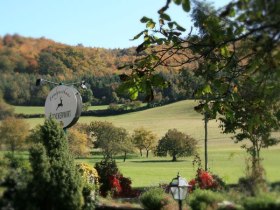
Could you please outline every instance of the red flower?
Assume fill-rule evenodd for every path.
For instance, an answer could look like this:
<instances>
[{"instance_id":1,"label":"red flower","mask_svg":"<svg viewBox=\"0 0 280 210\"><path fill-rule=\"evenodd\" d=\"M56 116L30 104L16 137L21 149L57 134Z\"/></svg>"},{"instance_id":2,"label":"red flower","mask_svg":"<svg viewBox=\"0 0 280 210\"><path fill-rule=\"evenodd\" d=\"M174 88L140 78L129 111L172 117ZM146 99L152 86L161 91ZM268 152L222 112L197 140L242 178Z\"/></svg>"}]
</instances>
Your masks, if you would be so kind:
<instances>
[{"instance_id":1,"label":"red flower","mask_svg":"<svg viewBox=\"0 0 280 210\"><path fill-rule=\"evenodd\" d=\"M193 180L190 180L188 184L191 186L188 188L188 192L192 192L195 188L196 184L197 183L195 179L191 179Z\"/></svg>"},{"instance_id":2,"label":"red flower","mask_svg":"<svg viewBox=\"0 0 280 210\"><path fill-rule=\"evenodd\" d=\"M190 180L188 184L192 186L193 187L195 187L196 183L196 181L197 180L193 179L191 181Z\"/></svg>"},{"instance_id":3,"label":"red flower","mask_svg":"<svg viewBox=\"0 0 280 210\"><path fill-rule=\"evenodd\" d=\"M209 188L213 185L213 180L214 182L212 175L209 173L205 171L201 170L200 170L198 175L200 182L200 186L202 189Z\"/></svg>"},{"instance_id":4,"label":"red flower","mask_svg":"<svg viewBox=\"0 0 280 210\"><path fill-rule=\"evenodd\" d=\"M117 176L111 176L110 175L109 180L111 187L111 189L114 189L117 193L121 192L122 189L121 188L119 180L115 177Z\"/></svg>"},{"instance_id":5,"label":"red flower","mask_svg":"<svg viewBox=\"0 0 280 210\"><path fill-rule=\"evenodd\" d=\"M200 168L198 168L197 171L196 178L190 181L189 184L191 187L189 190L189 192L191 192L197 188L197 187L201 189L209 189L213 190L222 189L224 185L224 183L221 178L220 178L216 175L211 174L211 173Z\"/></svg>"}]
</instances>

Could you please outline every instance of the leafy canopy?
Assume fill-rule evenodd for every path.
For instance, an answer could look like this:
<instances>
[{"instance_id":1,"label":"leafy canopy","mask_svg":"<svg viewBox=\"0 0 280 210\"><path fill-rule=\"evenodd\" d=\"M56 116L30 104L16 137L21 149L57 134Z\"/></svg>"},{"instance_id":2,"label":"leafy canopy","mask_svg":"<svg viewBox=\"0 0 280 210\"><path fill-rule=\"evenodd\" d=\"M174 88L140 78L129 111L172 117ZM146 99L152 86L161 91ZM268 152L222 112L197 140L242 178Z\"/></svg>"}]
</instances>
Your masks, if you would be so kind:
<instances>
[{"instance_id":1,"label":"leafy canopy","mask_svg":"<svg viewBox=\"0 0 280 210\"><path fill-rule=\"evenodd\" d=\"M162 139L159 140L158 145L155 152L157 156L167 156L168 153L172 158L172 161L176 161L178 156L179 157L183 157L190 156L194 154L195 154L197 148L196 147L198 142L193 138L181 132L176 129L170 129L165 135Z\"/></svg>"},{"instance_id":2,"label":"leafy canopy","mask_svg":"<svg viewBox=\"0 0 280 210\"><path fill-rule=\"evenodd\" d=\"M280 50L279 46L280 32L280 2L276 1L248 0L239 0L231 2L223 8L216 10L209 4L201 1L193 1L191 11L185 1L174 0L173 2L182 6L185 12L190 12L194 24L188 33L184 33L185 29L171 18L167 13L172 0L167 0L166 5L159 10L159 23L147 17L140 19L146 25L146 29L133 38L138 39L143 36L143 41L136 50L141 57L133 63L129 65L132 71L131 75L126 75L123 86L135 97L141 91L148 94L147 99L153 99L153 92L156 87L163 87L167 82L157 74L157 70L162 67L177 68L183 68L193 62L196 66L194 70L195 76L203 78L203 83L199 84L194 92L195 97L200 100L199 104L195 109L201 113L208 113L211 118L216 118L219 114L223 131L229 133L242 132L235 135L237 142L248 138L253 145L246 150L253 156L253 164L259 157L260 148L267 147L279 142L270 137L271 132L279 128L280 68Z\"/></svg>"},{"instance_id":3,"label":"leafy canopy","mask_svg":"<svg viewBox=\"0 0 280 210\"><path fill-rule=\"evenodd\" d=\"M156 135L149 130L145 129L144 127L140 127L140 128L135 129L132 136L133 142L136 147L140 150L142 157L142 149L145 149L146 151L146 156L148 159L149 151L154 149L156 147L157 139Z\"/></svg>"},{"instance_id":4,"label":"leafy canopy","mask_svg":"<svg viewBox=\"0 0 280 210\"><path fill-rule=\"evenodd\" d=\"M26 121L22 119L18 119L14 117L7 117L7 118L1 121L0 128L0 145L4 145L7 149L13 152L22 149L25 145L26 139L28 135L29 129L29 125Z\"/></svg>"},{"instance_id":5,"label":"leafy canopy","mask_svg":"<svg viewBox=\"0 0 280 210\"><path fill-rule=\"evenodd\" d=\"M121 153L125 153L134 151L133 150L131 140L127 131L123 128L115 127L112 123L108 122L96 121L91 123L90 124L88 130L91 134L93 138L93 143L96 148L98 148L102 149L103 154L105 158L111 158L115 155Z\"/></svg>"}]
</instances>

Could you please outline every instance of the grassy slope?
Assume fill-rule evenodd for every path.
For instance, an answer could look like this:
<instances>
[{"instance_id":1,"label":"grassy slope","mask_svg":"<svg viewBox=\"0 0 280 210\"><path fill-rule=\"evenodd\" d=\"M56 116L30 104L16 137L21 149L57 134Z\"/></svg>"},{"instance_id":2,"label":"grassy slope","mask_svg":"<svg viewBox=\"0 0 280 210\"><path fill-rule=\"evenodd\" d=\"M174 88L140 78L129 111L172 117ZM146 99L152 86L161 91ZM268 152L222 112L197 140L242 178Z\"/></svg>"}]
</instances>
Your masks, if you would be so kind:
<instances>
[{"instance_id":1,"label":"grassy slope","mask_svg":"<svg viewBox=\"0 0 280 210\"><path fill-rule=\"evenodd\" d=\"M199 114L194 111L193 108L196 103L195 101L181 101L176 103L175 103L164 106L146 110L127 114L114 116L104 117L81 117L79 120L80 123L89 123L93 121L106 121L113 122L117 126L126 128L128 131L132 132L136 128L140 127L144 127L153 131L160 137L164 135L168 130L175 128L188 134L201 141L204 139L204 129L203 131L204 124L202 119L202 115ZM214 120L210 121L208 126L209 134L209 138L213 144L220 144L222 139L229 139L229 135L222 135L218 127L218 123ZM32 127L39 123L43 123L43 119L30 119L26 120L31 124ZM229 143L232 147L232 145L229 141L224 141L225 146Z\"/></svg>"},{"instance_id":2,"label":"grassy slope","mask_svg":"<svg viewBox=\"0 0 280 210\"><path fill-rule=\"evenodd\" d=\"M44 107L38 106L14 106L15 110L15 113L20 114L20 113L29 114L44 114ZM102 105L98 106L91 106L87 109L90 110L100 110L107 109L108 106L106 105Z\"/></svg>"},{"instance_id":3,"label":"grassy slope","mask_svg":"<svg viewBox=\"0 0 280 210\"><path fill-rule=\"evenodd\" d=\"M195 177L196 169L197 168L192 166L193 157L181 158L176 162L172 162L170 157L163 158L153 157L146 158L144 157L133 156L124 163L122 159L117 159L118 166L124 175L131 178L134 187L156 186L160 183L168 183L175 177L178 172L184 177L189 180ZM210 171L222 177L226 183L237 183L239 177L243 177L245 174L245 165L246 154L244 150L238 149L230 149L224 150L210 150L208 154L209 156L209 163ZM263 162L265 166L267 180L271 182L279 181L279 176L280 170L278 162L280 149L278 148L268 150L264 150L262 157L264 158ZM78 159L77 162L85 162L94 165L94 163L100 160L100 156L95 155L91 158L87 159ZM201 149L200 154L201 158L203 158L203 152Z\"/></svg>"},{"instance_id":4,"label":"grassy slope","mask_svg":"<svg viewBox=\"0 0 280 210\"><path fill-rule=\"evenodd\" d=\"M196 102L192 101L182 101L176 103L139 112L122 115L106 117L81 117L78 122L86 123L90 123L91 121L100 120L113 122L117 126L123 127L132 132L135 128L143 126L155 132L160 137L164 135L168 129L176 128L181 131L185 132L199 140L200 144L200 155L203 160L204 124L201 115L195 112L193 108ZM192 165L193 158L184 158L180 161L176 163L169 162L170 158L158 158L152 157L148 159L136 157L133 157L123 164L121 158L118 162L119 167L124 175L132 178L133 182L133 186L144 186L155 185L161 182L168 182L179 172L188 179L194 178L195 170ZM244 150L240 148L241 144L234 144L229 135L223 135L218 127L219 123L214 120L211 120L208 127L209 139L209 164L210 170L218 174L222 177L229 183L236 183L239 177L244 176L245 170L245 160L246 154ZM268 181L279 181L280 168L278 162L280 150L280 145L267 150L263 150L262 155L267 174ZM87 162L92 164L101 158L95 155L92 159L82 159L77 161ZM43 119L29 119L30 124L34 126L39 123L43 123Z\"/></svg>"},{"instance_id":5,"label":"grassy slope","mask_svg":"<svg viewBox=\"0 0 280 210\"><path fill-rule=\"evenodd\" d=\"M14 106L15 112L17 114L22 114L20 113L27 114L44 114L44 107L36 106Z\"/></svg>"}]
</instances>

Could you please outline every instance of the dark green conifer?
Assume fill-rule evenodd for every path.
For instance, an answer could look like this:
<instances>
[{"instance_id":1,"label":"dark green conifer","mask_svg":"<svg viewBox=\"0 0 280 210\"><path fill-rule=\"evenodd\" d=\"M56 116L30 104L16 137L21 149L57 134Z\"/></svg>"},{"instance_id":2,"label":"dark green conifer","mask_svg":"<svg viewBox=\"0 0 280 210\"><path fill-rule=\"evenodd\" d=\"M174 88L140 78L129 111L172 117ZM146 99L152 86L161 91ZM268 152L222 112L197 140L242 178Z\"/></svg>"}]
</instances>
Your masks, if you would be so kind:
<instances>
[{"instance_id":1,"label":"dark green conifer","mask_svg":"<svg viewBox=\"0 0 280 210\"><path fill-rule=\"evenodd\" d=\"M32 203L39 209L66 210L77 210L82 208L83 203L81 178L75 166L73 157L70 154L68 148L68 143L64 132L57 122L52 119L49 119L45 121L44 125L40 127L40 139L43 143L35 145L30 151L30 159L33 177L29 185L29 189Z\"/></svg>"}]
</instances>

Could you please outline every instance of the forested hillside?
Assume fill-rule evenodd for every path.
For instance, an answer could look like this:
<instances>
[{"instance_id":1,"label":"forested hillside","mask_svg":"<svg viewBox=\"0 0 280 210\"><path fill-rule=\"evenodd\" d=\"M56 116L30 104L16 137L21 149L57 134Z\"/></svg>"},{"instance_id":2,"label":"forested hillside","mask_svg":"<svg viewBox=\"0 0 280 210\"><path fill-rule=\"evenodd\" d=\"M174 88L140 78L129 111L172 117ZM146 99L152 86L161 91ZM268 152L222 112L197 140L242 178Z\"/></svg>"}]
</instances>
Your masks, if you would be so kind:
<instances>
[{"instance_id":1,"label":"forested hillside","mask_svg":"<svg viewBox=\"0 0 280 210\"><path fill-rule=\"evenodd\" d=\"M89 88L85 91L81 90L84 101L93 105L115 103L122 103L129 98L116 91L120 83L119 75L125 71L130 70L118 70L118 67L134 61L138 57L135 48L121 49L108 49L83 47L82 45L72 46L61 44L45 38L33 39L35 38L27 38L16 34L14 35L6 35L0 38L0 95L8 103L15 105L43 105L47 94L52 87L48 85L36 87L35 82L37 78L42 78L59 82L73 82L85 80ZM187 68L181 71L162 68L159 73L170 82L169 87L163 90L155 90L155 101L158 102L166 103L192 97L192 88L194 88L192 84L184 81L190 81L191 73ZM185 84L179 87L178 83Z\"/></svg>"}]
</instances>

